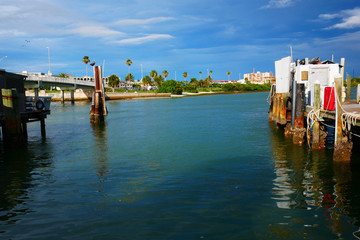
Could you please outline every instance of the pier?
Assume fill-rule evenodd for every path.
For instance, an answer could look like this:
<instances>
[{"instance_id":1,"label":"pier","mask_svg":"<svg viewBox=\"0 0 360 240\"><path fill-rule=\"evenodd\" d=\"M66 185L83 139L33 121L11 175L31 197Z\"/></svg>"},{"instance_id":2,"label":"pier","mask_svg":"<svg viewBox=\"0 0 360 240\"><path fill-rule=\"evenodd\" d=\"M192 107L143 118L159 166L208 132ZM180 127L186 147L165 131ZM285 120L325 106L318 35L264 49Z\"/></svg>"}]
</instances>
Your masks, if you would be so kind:
<instances>
[{"instance_id":1,"label":"pier","mask_svg":"<svg viewBox=\"0 0 360 240\"><path fill-rule=\"evenodd\" d=\"M270 104L269 115L269 121L273 121L279 126L284 127L286 135L293 135L293 143L302 145L306 141L313 151L324 148L327 139L328 131L334 131L335 136L334 143L334 161L350 161L351 153L353 145L352 140L353 137L360 137L359 126L360 128L360 114L359 95L360 89L358 85L357 95L356 101L350 99L350 95L351 77L347 76L348 91L347 92L347 101L344 87L344 71L345 59L341 59L341 65L330 61L320 62L319 58L310 60L306 59L291 63L291 57L287 57L275 62L276 72L276 85L273 85L268 99Z\"/></svg>"},{"instance_id":2,"label":"pier","mask_svg":"<svg viewBox=\"0 0 360 240\"><path fill-rule=\"evenodd\" d=\"M27 123L34 122L40 122L41 136L46 138L45 120L50 113L49 105L51 100L38 97L28 99L25 95L25 90L24 86L25 76L19 75L20 74L9 73L3 70L0 70L0 84L1 92L0 113L0 124L2 128L2 138L5 144L21 144L27 141Z\"/></svg>"}]
</instances>

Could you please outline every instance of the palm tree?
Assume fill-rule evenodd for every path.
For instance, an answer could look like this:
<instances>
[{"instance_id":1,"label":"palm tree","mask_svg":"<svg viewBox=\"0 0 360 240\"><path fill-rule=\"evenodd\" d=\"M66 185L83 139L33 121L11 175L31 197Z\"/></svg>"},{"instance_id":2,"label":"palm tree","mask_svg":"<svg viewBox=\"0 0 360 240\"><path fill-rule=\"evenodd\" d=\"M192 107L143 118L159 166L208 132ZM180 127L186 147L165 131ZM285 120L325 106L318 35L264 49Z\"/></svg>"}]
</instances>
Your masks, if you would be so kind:
<instances>
[{"instance_id":1,"label":"palm tree","mask_svg":"<svg viewBox=\"0 0 360 240\"><path fill-rule=\"evenodd\" d=\"M229 71L227 72L228 78L228 82L230 79L231 72Z\"/></svg>"},{"instance_id":2,"label":"palm tree","mask_svg":"<svg viewBox=\"0 0 360 240\"><path fill-rule=\"evenodd\" d=\"M86 78L88 74L88 69L87 66L89 65L87 65L90 61L89 56L84 56L82 62L86 64Z\"/></svg>"},{"instance_id":3,"label":"palm tree","mask_svg":"<svg viewBox=\"0 0 360 240\"><path fill-rule=\"evenodd\" d=\"M144 76L143 80L142 80L144 85L150 85L151 83L151 78L147 75L145 76Z\"/></svg>"},{"instance_id":4,"label":"palm tree","mask_svg":"<svg viewBox=\"0 0 360 240\"><path fill-rule=\"evenodd\" d=\"M162 73L165 79L166 82L166 78L167 78L169 74L167 70L164 70Z\"/></svg>"},{"instance_id":5,"label":"palm tree","mask_svg":"<svg viewBox=\"0 0 360 240\"><path fill-rule=\"evenodd\" d=\"M157 77L158 73L157 74L156 70L152 70L150 73L150 76L154 81L155 77Z\"/></svg>"},{"instance_id":6,"label":"palm tree","mask_svg":"<svg viewBox=\"0 0 360 240\"><path fill-rule=\"evenodd\" d=\"M199 72L200 76L199 80L201 80L201 76L202 72L201 71Z\"/></svg>"},{"instance_id":7,"label":"palm tree","mask_svg":"<svg viewBox=\"0 0 360 240\"><path fill-rule=\"evenodd\" d=\"M126 65L130 66L129 67L129 75L130 73L130 67L132 63L132 60L128 59L127 61L126 59Z\"/></svg>"},{"instance_id":8,"label":"palm tree","mask_svg":"<svg viewBox=\"0 0 360 240\"><path fill-rule=\"evenodd\" d=\"M116 75L112 74L114 75L109 76L108 79L108 84L111 88L112 87L114 93L115 89L114 88L118 86L119 86L120 80L120 78Z\"/></svg>"},{"instance_id":9,"label":"palm tree","mask_svg":"<svg viewBox=\"0 0 360 240\"><path fill-rule=\"evenodd\" d=\"M182 74L184 78L184 82L187 83L186 78L188 75L188 74L189 73L185 72Z\"/></svg>"}]
</instances>

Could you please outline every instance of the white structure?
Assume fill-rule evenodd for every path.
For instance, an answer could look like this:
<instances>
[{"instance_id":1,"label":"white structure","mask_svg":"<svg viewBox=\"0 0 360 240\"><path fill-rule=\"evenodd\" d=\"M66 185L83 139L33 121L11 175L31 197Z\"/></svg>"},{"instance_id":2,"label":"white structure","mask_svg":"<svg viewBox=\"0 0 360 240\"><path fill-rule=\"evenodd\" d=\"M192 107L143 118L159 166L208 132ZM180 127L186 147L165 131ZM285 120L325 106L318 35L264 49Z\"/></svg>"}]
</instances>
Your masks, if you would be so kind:
<instances>
[{"instance_id":1,"label":"white structure","mask_svg":"<svg viewBox=\"0 0 360 240\"><path fill-rule=\"evenodd\" d=\"M290 91L290 86L292 81L294 80L297 83L301 83L305 85L305 92L306 98L311 100L308 102L313 107L314 93L314 83L320 83L320 89L321 107L324 103L324 91L325 87L335 87L334 81L335 77L339 76L341 66L338 64L330 61L326 61L321 63L317 62L310 65L308 59L305 59L304 64L300 64L300 61L295 62L291 63L291 57L287 57L275 62L276 82L276 93L286 93ZM292 78L292 73L293 75L293 79Z\"/></svg>"}]
</instances>

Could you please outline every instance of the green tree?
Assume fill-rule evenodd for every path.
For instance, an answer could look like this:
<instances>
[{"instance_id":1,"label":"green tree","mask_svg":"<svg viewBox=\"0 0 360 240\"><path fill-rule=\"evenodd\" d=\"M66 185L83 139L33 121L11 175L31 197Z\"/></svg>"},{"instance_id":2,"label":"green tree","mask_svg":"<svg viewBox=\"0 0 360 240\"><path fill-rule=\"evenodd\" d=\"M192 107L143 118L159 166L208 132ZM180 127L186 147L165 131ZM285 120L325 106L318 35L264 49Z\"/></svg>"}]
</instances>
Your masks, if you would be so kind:
<instances>
[{"instance_id":1,"label":"green tree","mask_svg":"<svg viewBox=\"0 0 360 240\"><path fill-rule=\"evenodd\" d=\"M120 78L116 75L113 74L109 76L108 79L108 86L112 87L114 93L115 90L115 87L118 87L120 83Z\"/></svg>"},{"instance_id":2,"label":"green tree","mask_svg":"<svg viewBox=\"0 0 360 240\"><path fill-rule=\"evenodd\" d=\"M164 78L160 75L156 77L155 78L154 80L158 86L162 86L161 85L164 80Z\"/></svg>"},{"instance_id":3,"label":"green tree","mask_svg":"<svg viewBox=\"0 0 360 240\"><path fill-rule=\"evenodd\" d=\"M169 93L181 95L183 91L183 89L180 82L178 82L174 80L166 80L168 81L164 81L163 84L159 87L158 92L161 93Z\"/></svg>"},{"instance_id":4,"label":"green tree","mask_svg":"<svg viewBox=\"0 0 360 240\"><path fill-rule=\"evenodd\" d=\"M169 74L167 70L164 70L162 73L165 79L166 82L166 78L167 78Z\"/></svg>"},{"instance_id":5,"label":"green tree","mask_svg":"<svg viewBox=\"0 0 360 240\"><path fill-rule=\"evenodd\" d=\"M182 75L184 78L185 85L187 82L186 78L188 77L188 73L186 72L185 71Z\"/></svg>"},{"instance_id":6,"label":"green tree","mask_svg":"<svg viewBox=\"0 0 360 240\"><path fill-rule=\"evenodd\" d=\"M159 74L155 71L157 70L153 70L150 72L150 76L153 80L154 81L155 81L155 77L159 76L157 75Z\"/></svg>"},{"instance_id":7,"label":"green tree","mask_svg":"<svg viewBox=\"0 0 360 240\"><path fill-rule=\"evenodd\" d=\"M212 76L213 72L214 71L210 70L211 81L213 81L212 78L213 80Z\"/></svg>"},{"instance_id":8,"label":"green tree","mask_svg":"<svg viewBox=\"0 0 360 240\"><path fill-rule=\"evenodd\" d=\"M204 80L200 79L199 82L199 86L202 87L203 87L204 83Z\"/></svg>"},{"instance_id":9,"label":"green tree","mask_svg":"<svg viewBox=\"0 0 360 240\"><path fill-rule=\"evenodd\" d=\"M59 77L66 78L67 76L67 74L65 73L60 73L56 76Z\"/></svg>"},{"instance_id":10,"label":"green tree","mask_svg":"<svg viewBox=\"0 0 360 240\"><path fill-rule=\"evenodd\" d=\"M200 77L199 80L201 80L202 71L199 72Z\"/></svg>"},{"instance_id":11,"label":"green tree","mask_svg":"<svg viewBox=\"0 0 360 240\"><path fill-rule=\"evenodd\" d=\"M190 83L191 84L195 86L198 86L198 80L195 78L191 78Z\"/></svg>"},{"instance_id":12,"label":"green tree","mask_svg":"<svg viewBox=\"0 0 360 240\"><path fill-rule=\"evenodd\" d=\"M144 76L143 80L142 80L144 85L151 85L151 78L147 75L145 76Z\"/></svg>"},{"instance_id":13,"label":"green tree","mask_svg":"<svg viewBox=\"0 0 360 240\"><path fill-rule=\"evenodd\" d=\"M228 78L229 81L230 79L231 72L229 71L227 72Z\"/></svg>"},{"instance_id":14,"label":"green tree","mask_svg":"<svg viewBox=\"0 0 360 240\"><path fill-rule=\"evenodd\" d=\"M130 73L128 73L125 77L125 81L134 82L134 76Z\"/></svg>"},{"instance_id":15,"label":"green tree","mask_svg":"<svg viewBox=\"0 0 360 240\"><path fill-rule=\"evenodd\" d=\"M88 74L88 67L87 66L89 65L87 65L90 61L89 56L84 56L82 62L86 64L86 78Z\"/></svg>"},{"instance_id":16,"label":"green tree","mask_svg":"<svg viewBox=\"0 0 360 240\"><path fill-rule=\"evenodd\" d=\"M212 81L212 78L209 76L207 76L204 80L204 86L207 87L210 85L211 85Z\"/></svg>"}]
</instances>

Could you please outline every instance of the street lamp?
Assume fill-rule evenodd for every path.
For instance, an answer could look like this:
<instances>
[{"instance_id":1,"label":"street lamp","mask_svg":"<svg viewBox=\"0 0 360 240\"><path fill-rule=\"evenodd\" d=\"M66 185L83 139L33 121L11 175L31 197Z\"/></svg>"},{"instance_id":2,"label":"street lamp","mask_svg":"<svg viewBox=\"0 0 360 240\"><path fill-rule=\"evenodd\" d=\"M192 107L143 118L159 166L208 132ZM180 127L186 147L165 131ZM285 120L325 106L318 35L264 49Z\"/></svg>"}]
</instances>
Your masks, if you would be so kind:
<instances>
[{"instance_id":1,"label":"street lamp","mask_svg":"<svg viewBox=\"0 0 360 240\"><path fill-rule=\"evenodd\" d=\"M49 66L48 75L51 76L52 75L51 71L50 56L50 47L46 47L48 50L48 54Z\"/></svg>"}]
</instances>

